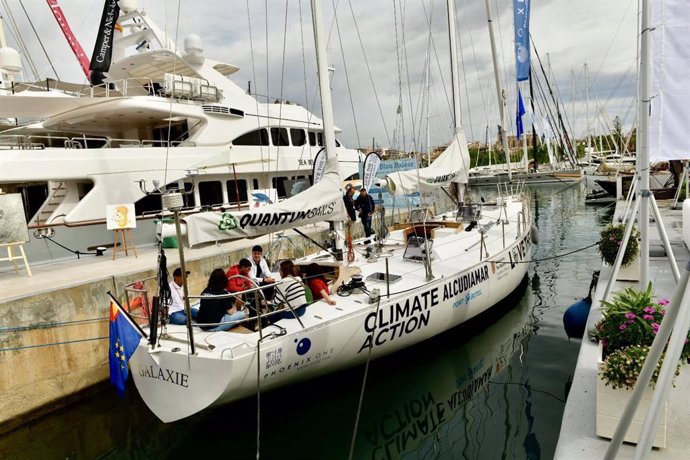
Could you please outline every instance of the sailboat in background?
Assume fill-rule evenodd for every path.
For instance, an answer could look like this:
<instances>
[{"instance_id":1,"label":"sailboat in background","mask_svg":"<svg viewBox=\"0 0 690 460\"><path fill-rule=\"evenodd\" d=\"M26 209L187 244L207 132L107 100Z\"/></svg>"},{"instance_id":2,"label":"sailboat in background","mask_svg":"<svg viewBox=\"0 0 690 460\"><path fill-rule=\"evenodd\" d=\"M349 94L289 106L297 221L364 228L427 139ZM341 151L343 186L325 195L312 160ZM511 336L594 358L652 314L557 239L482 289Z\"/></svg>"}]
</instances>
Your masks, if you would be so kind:
<instances>
[{"instance_id":1,"label":"sailboat in background","mask_svg":"<svg viewBox=\"0 0 690 460\"><path fill-rule=\"evenodd\" d=\"M202 331L195 327L169 325L151 341L143 337L129 363L137 388L148 407L163 421L169 422L190 416L208 407L219 405L266 390L359 364L394 352L434 336L484 312L512 292L525 277L531 252L531 219L529 205L524 194L499 197L496 202L477 206L466 205L432 219L420 212L418 220L397 227L374 245L360 242L351 262L343 262L336 225L334 248L297 261L298 266L317 265L328 272L333 291L338 293L334 307L322 300L309 304L303 316L276 320L272 325L247 333ZM294 207L305 201L298 195L284 202L230 217L222 212L185 218L190 242L203 243L192 235L202 234L214 242L218 234L189 230L206 219L205 227L251 228L256 233L274 231L277 225L300 226L306 218L326 220L337 219L344 215L340 197L332 204L313 212L296 211ZM441 157L441 162L412 173L395 173L384 180L397 192L413 188L437 188L466 180L469 165L463 131L459 123L458 82L455 76L453 85L455 102L455 140ZM311 0L324 126L325 130L332 129L332 115L319 0ZM454 6L448 1L452 64L456 68ZM335 161L334 138L331 131L327 136L328 174L337 175L332 169ZM315 185L310 196L325 195L324 190L334 185L325 179Z\"/></svg>"}]
</instances>

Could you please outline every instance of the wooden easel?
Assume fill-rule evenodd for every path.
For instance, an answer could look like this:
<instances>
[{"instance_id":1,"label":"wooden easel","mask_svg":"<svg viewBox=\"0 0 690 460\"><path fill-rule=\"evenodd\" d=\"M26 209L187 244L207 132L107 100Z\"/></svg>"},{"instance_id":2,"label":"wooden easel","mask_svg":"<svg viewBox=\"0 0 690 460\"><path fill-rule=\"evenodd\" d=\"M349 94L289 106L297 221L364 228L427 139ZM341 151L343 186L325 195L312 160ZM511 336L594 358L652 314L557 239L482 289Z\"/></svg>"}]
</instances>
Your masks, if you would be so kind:
<instances>
[{"instance_id":1,"label":"wooden easel","mask_svg":"<svg viewBox=\"0 0 690 460\"><path fill-rule=\"evenodd\" d=\"M135 244L134 244L131 232L131 229L127 228L122 229L115 229L114 232L113 260L115 260L118 247L118 240L121 239L123 248L126 256L128 256L128 250L131 249L134 253L135 257L138 257Z\"/></svg>"},{"instance_id":2,"label":"wooden easel","mask_svg":"<svg viewBox=\"0 0 690 460\"><path fill-rule=\"evenodd\" d=\"M0 258L0 262L3 261L11 261L13 264L14 270L17 274L19 272L16 260L23 259L27 273L30 278L32 275L31 270L23 248L23 242L16 242L14 243L10 243L0 244L0 247L6 247L7 253L7 257ZM21 255L13 255L13 247L18 246Z\"/></svg>"}]
</instances>

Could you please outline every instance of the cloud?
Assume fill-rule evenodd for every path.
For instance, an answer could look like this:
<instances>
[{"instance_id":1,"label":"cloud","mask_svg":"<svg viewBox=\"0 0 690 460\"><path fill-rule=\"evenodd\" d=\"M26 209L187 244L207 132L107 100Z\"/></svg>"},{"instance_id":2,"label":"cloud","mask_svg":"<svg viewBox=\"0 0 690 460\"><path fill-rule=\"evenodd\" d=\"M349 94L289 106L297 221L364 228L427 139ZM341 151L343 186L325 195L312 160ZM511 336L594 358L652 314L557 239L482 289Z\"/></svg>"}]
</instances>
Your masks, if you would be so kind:
<instances>
[{"instance_id":1,"label":"cloud","mask_svg":"<svg viewBox=\"0 0 690 460\"><path fill-rule=\"evenodd\" d=\"M407 149L425 148L427 119L432 145L448 142L452 134L451 93L445 1L383 1L326 0L322 2L329 34L328 60L336 69L332 84L336 124L343 130L341 138L349 146L377 144ZM202 36L206 56L240 66L241 70L231 78L243 89L251 80L254 92L296 101L320 116L317 95L313 36L309 1L268 0L268 13L264 8L265 2L206 0L140 0L150 17L181 45L184 37L191 32ZM566 0L545 0L532 4L531 33L542 59L549 55L551 84L559 89L561 107L576 107L568 116L577 136L583 136L586 124L583 66L587 61L590 72L590 116L593 120L597 98L613 118L619 114L628 126L635 119L629 108L634 92L636 41L636 1L598 3L594 12L590 3ZM463 62L459 71L462 122L470 140L484 140L487 127L492 136L499 120L484 2L456 2L456 21ZM54 77L53 67L62 80L83 82L85 78L45 2L23 2L53 66L46 58L21 8L12 11L41 78ZM510 2L492 2L494 16L502 78L508 97L505 116L513 126L516 88L514 81L512 10ZM73 30L90 57L103 3L91 0L66 0L60 3ZM431 34L429 102L423 97L426 90L425 69L430 29L427 21L431 21ZM335 4L338 12L337 28L332 16ZM8 34L9 45L16 46L16 38Z\"/></svg>"}]
</instances>

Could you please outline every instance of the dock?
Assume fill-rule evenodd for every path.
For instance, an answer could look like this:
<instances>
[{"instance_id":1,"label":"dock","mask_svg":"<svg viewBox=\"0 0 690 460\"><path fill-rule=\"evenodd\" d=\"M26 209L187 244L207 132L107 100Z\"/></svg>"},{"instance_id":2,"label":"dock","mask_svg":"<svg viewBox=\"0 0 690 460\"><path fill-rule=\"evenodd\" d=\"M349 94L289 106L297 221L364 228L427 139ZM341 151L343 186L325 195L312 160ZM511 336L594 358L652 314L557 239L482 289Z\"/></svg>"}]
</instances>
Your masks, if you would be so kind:
<instances>
[{"instance_id":1,"label":"dock","mask_svg":"<svg viewBox=\"0 0 690 460\"><path fill-rule=\"evenodd\" d=\"M586 337L582 341L572 385L565 408L555 458L562 460L590 458L603 458L610 443L608 439L597 436L595 432L596 418L597 371L598 345ZM690 367L684 365L674 381L675 387L671 389L667 406L667 425L666 448L653 448L649 458L670 459L688 459L690 450L690 439L687 428L690 424L690 405L687 398L690 393ZM662 245L655 222L650 221L650 247L649 276L655 296L671 298L676 287L670 265ZM682 271L690 258L690 253L682 240L682 211L670 209L670 201L658 201L663 224L666 230L678 268ZM598 306L612 273L611 267L603 266L587 323L587 332L592 329L601 316ZM621 447L617 459L632 459L635 454L636 445L625 443ZM617 281L613 285L611 292L616 292L629 287L637 287L638 283ZM618 222L624 211L624 201L619 201L614 216L614 221Z\"/></svg>"},{"instance_id":2,"label":"dock","mask_svg":"<svg viewBox=\"0 0 690 460\"><path fill-rule=\"evenodd\" d=\"M33 276L29 277L23 269L16 273L12 270L0 271L0 395L0 435L77 399L84 392L108 379L109 315L109 290L124 304L126 286L135 281L155 277L158 254L156 246L138 247L138 257L119 255L115 261L108 250L103 257L87 256L32 267ZM191 272L188 279L190 293L198 294L205 288L210 272L216 268L227 269L241 258L250 256L250 248L256 244L262 245L266 255L276 238L261 237L185 250L186 269ZM280 257L297 258L320 250L316 245L291 231L285 231ZM328 227L320 224L301 229L320 244L327 239ZM179 265L178 248L165 249L171 281L173 269ZM151 279L145 284L152 296L157 291ZM361 233L361 225L355 225L354 235Z\"/></svg>"}]
</instances>

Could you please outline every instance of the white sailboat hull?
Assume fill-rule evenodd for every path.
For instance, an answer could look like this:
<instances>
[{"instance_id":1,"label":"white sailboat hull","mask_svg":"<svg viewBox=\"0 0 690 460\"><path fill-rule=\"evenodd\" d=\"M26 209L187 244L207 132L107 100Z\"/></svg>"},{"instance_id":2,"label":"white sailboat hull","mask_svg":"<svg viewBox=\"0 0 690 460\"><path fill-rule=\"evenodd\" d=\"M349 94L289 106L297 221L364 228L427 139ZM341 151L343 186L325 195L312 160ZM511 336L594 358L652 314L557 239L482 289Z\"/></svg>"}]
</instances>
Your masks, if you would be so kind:
<instances>
[{"instance_id":1,"label":"white sailboat hull","mask_svg":"<svg viewBox=\"0 0 690 460\"><path fill-rule=\"evenodd\" d=\"M195 335L196 343L213 343L220 335L226 348L217 347L213 350L199 350L196 356L187 355L187 344L162 340L158 353L149 353L149 345L143 339L130 361L131 370L138 390L149 408L164 422L171 422L191 415L208 407L223 404L267 390L360 364L366 361L371 353L371 359L390 354L439 334L480 314L499 302L517 287L526 274L531 251L530 228L528 224L522 233L503 249L490 257L447 276L438 276L432 281L400 293L406 286L396 286L397 294L386 298L385 287L381 288L380 304L367 302L368 296L354 294L349 297L337 297L337 308L317 303L310 306L302 319L304 329L293 319L280 321L287 331L285 335L266 338L258 345L259 334L201 333ZM181 339L187 337L183 327L169 326L169 332ZM263 329L263 336L280 331L275 325Z\"/></svg>"}]
</instances>

